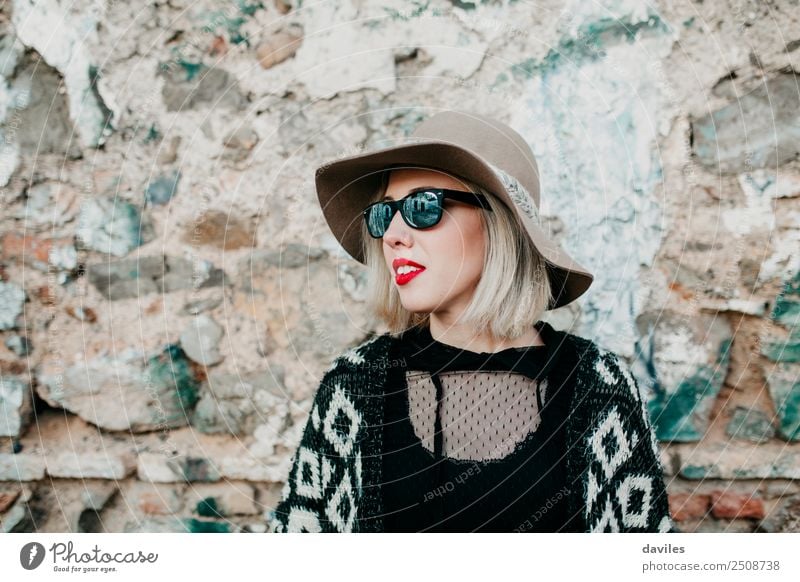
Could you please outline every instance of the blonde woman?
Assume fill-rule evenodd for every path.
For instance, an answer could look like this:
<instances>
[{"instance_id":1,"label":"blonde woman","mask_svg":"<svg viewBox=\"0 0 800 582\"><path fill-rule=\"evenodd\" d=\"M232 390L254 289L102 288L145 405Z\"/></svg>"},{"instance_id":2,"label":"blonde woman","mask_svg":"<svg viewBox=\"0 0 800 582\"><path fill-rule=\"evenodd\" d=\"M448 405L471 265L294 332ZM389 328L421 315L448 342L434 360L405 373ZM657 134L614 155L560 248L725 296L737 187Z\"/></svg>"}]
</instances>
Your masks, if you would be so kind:
<instances>
[{"instance_id":1,"label":"blonde woman","mask_svg":"<svg viewBox=\"0 0 800 582\"><path fill-rule=\"evenodd\" d=\"M573 302L589 288L594 276L551 239L540 225L538 167L528 143L510 127L486 116L461 111L442 111L422 123L406 144L346 158L318 168L316 178L319 199L329 227L348 253L369 268L370 308L386 322L389 332L374 336L338 357L320 383L278 507L272 515L271 531L544 532L677 531L670 517L658 446L639 387L620 358L587 339L557 330L540 319L546 311Z\"/></svg>"}]
</instances>

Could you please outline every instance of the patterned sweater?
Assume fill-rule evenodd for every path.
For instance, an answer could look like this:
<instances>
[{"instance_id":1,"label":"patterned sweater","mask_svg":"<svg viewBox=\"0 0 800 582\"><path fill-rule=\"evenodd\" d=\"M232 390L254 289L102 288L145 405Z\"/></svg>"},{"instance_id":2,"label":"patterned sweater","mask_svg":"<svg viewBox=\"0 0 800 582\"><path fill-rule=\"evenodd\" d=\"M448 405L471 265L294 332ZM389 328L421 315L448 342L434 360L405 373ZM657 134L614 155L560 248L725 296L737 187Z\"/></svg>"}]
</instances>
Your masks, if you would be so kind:
<instances>
[{"instance_id":1,"label":"patterned sweater","mask_svg":"<svg viewBox=\"0 0 800 582\"><path fill-rule=\"evenodd\" d=\"M679 532L671 518L658 445L639 386L624 363L614 353L601 348L592 341L566 332L556 331L563 351L573 354L570 373L573 391L566 429L568 448L566 459L567 482L572 493L567 498L568 512L580 515L583 532ZM339 356L324 375L317 392L280 501L270 517L269 530L275 532L381 532L382 528L381 463L383 414L383 388L389 366L399 364L388 359L395 336L388 334L377 335Z\"/></svg>"}]
</instances>

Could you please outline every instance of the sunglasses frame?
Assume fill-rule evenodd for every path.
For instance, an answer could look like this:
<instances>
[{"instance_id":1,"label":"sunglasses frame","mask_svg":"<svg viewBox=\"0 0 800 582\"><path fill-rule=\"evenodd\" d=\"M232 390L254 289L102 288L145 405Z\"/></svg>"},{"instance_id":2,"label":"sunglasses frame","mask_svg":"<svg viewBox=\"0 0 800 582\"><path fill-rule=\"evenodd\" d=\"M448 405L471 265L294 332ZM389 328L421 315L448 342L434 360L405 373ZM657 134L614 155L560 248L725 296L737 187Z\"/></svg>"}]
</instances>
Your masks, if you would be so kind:
<instances>
[{"instance_id":1,"label":"sunglasses frame","mask_svg":"<svg viewBox=\"0 0 800 582\"><path fill-rule=\"evenodd\" d=\"M418 188L413 190L401 199L395 200L384 200L373 203L367 206L362 212L370 236L374 238L381 238L386 234L379 236L374 236L369 228L369 219L368 215L372 207L382 204L388 205L392 210L389 221L391 221L398 211L405 223L410 227L419 230L423 230L435 226L440 222L443 215L444 203L444 199L450 199L462 202L488 210L493 211L485 197L481 194L472 192L441 188ZM433 224L423 227L419 227L410 223L403 210L408 199L420 193L434 193L437 198L439 209L439 215L437 220Z\"/></svg>"}]
</instances>

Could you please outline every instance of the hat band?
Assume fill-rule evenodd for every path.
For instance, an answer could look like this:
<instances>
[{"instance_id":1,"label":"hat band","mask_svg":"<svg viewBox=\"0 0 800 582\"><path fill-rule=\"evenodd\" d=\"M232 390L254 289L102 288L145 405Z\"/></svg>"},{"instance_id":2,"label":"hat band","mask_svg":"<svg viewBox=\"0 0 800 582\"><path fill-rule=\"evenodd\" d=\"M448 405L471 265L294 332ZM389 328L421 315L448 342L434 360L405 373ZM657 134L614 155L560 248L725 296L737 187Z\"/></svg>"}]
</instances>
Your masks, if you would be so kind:
<instances>
[{"instance_id":1,"label":"hat band","mask_svg":"<svg viewBox=\"0 0 800 582\"><path fill-rule=\"evenodd\" d=\"M540 215L532 197L528 191L517 179L500 168L489 162L486 162L499 177L511 199L522 212L537 224L541 226Z\"/></svg>"}]
</instances>

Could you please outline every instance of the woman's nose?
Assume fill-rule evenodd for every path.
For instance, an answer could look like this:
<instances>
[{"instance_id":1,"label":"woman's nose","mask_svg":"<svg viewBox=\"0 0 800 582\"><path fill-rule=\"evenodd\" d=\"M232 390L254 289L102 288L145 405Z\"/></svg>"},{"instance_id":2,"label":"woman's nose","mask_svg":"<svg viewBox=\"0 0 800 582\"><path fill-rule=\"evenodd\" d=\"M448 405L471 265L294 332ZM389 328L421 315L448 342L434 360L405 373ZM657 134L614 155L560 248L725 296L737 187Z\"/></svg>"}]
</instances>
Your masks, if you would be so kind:
<instances>
[{"instance_id":1,"label":"woman's nose","mask_svg":"<svg viewBox=\"0 0 800 582\"><path fill-rule=\"evenodd\" d=\"M398 210L393 217L383 237L385 243L393 247L402 244L409 246L412 238L411 229L405 222Z\"/></svg>"}]
</instances>

